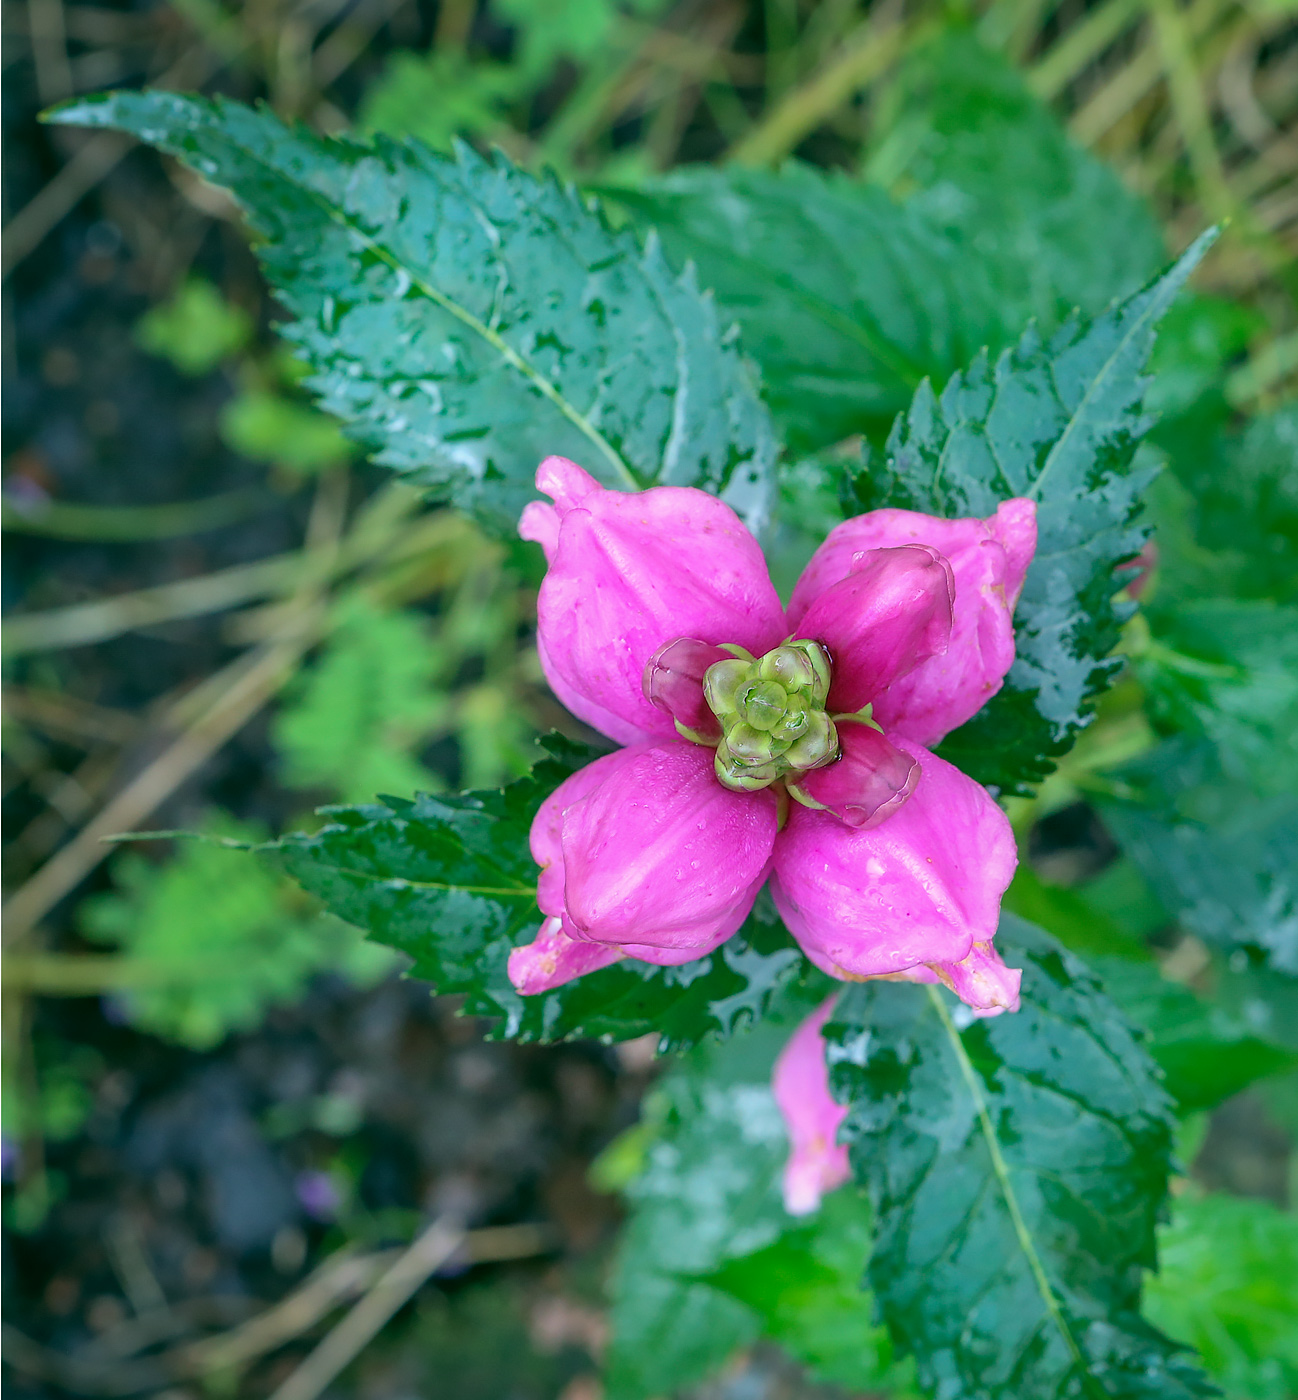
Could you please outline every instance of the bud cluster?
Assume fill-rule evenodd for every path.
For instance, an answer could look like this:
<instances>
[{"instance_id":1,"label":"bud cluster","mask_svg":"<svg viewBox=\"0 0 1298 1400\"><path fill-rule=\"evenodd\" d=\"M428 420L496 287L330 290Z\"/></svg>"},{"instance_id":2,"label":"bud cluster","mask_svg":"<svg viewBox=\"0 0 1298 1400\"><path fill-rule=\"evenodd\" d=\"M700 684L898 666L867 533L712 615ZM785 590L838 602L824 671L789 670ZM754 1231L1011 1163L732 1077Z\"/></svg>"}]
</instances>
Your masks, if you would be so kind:
<instances>
[{"instance_id":1,"label":"bud cluster","mask_svg":"<svg viewBox=\"0 0 1298 1400\"><path fill-rule=\"evenodd\" d=\"M815 641L799 640L783 644L758 659L736 647L726 647L737 655L710 665L704 675L704 699L721 726L721 737L716 750L715 770L720 783L734 791L756 791L791 773L817 768L835 759L839 748L835 725L824 709L831 679L831 661L824 647Z\"/></svg>"}]
</instances>

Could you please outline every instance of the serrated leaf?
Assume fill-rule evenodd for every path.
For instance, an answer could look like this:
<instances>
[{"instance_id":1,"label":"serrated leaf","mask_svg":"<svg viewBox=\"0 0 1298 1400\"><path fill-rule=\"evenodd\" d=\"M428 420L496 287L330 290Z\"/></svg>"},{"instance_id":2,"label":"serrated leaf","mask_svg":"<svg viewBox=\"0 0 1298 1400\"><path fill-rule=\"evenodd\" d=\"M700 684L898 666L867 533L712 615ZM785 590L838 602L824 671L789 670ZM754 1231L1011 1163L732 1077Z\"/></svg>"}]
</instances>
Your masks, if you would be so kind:
<instances>
[{"instance_id":1,"label":"serrated leaf","mask_svg":"<svg viewBox=\"0 0 1298 1400\"><path fill-rule=\"evenodd\" d=\"M1211 1002L1164 976L1144 938L1122 929L1086 898L1087 888L1080 892L1042 882L1027 866L1020 866L1002 907L1046 929L1072 951L1079 952L1102 981L1104 990L1129 1020L1146 1033L1146 1048L1164 1073L1164 1084L1182 1114L1211 1108L1247 1086L1296 1063L1294 1052L1268 1035L1256 1015L1249 1017L1215 999ZM1159 913L1158 924L1166 924L1167 915Z\"/></svg>"},{"instance_id":2,"label":"serrated leaf","mask_svg":"<svg viewBox=\"0 0 1298 1400\"><path fill-rule=\"evenodd\" d=\"M663 1049L683 1047L761 1017L773 993L804 973L805 963L764 896L740 932L709 956L675 967L659 967L629 959L544 994L521 998L508 982L507 959L513 946L530 941L542 921L535 899L537 870L527 842L531 821L545 796L595 754L552 735L546 742L552 753L527 776L504 789L323 809L332 821L319 832L290 834L261 848L340 917L364 928L370 937L410 956L412 974L430 981L437 992L465 994L465 1013L502 1019L493 1034L529 1042L600 1036L620 1040L658 1031Z\"/></svg>"},{"instance_id":3,"label":"serrated leaf","mask_svg":"<svg viewBox=\"0 0 1298 1400\"><path fill-rule=\"evenodd\" d=\"M1298 606L1281 606L1266 600L1216 599L1180 601L1179 606L1158 606L1150 615L1153 643L1136 655L1135 668L1146 690L1151 716L1160 728L1199 734L1215 744L1228 773L1251 784L1260 795L1298 791Z\"/></svg>"},{"instance_id":4,"label":"serrated leaf","mask_svg":"<svg viewBox=\"0 0 1298 1400\"><path fill-rule=\"evenodd\" d=\"M981 782L1007 792L1042 777L1087 721L1090 703L1122 663L1109 656L1118 638L1114 567L1137 552L1145 534L1138 521L1141 498L1155 471L1137 460L1136 449L1151 420L1142 411L1143 371L1159 320L1215 236L1206 233L1162 276L1091 323L1073 320L1045 339L1033 328L993 363L984 357L950 380L940 397L922 385L907 413L895 423L882 467L857 479L861 507L901 506L941 516L989 516L1001 500L1023 495L1037 502L1038 545L1015 616L1016 659L1003 688L981 712L944 742L941 752Z\"/></svg>"},{"instance_id":5,"label":"serrated leaf","mask_svg":"<svg viewBox=\"0 0 1298 1400\"><path fill-rule=\"evenodd\" d=\"M826 1032L835 1094L851 1108L843 1131L857 1176L874 1204L877 1240L867 1274L896 1345L916 1357L922 1384L939 1400L1101 1400L1168 1400L1216 1393L1191 1362L1139 1316L1141 1272L1155 1264L1155 1225L1166 1196L1171 1150L1169 1100L1135 1034L1082 965L1032 926L1004 914L997 942L1010 963L1024 966L1022 1011L992 1019L974 1020L944 990L874 983L849 988Z\"/></svg>"},{"instance_id":6,"label":"serrated leaf","mask_svg":"<svg viewBox=\"0 0 1298 1400\"><path fill-rule=\"evenodd\" d=\"M792 1219L784 1212L779 1187L788 1141L770 1089L772 1065L787 1036L829 985L819 978L814 986L783 997L766 1022L726 1043L699 1047L666 1075L647 1104L645 1167L627 1191L632 1212L613 1281L613 1334L608 1385L611 1400L644 1400L695 1383L721 1368L737 1348L760 1335L778 1342L820 1375L865 1393L886 1388L900 1400L910 1368L892 1366L891 1346L873 1318L873 1302L859 1284L871 1237L870 1212L857 1191L847 1189L829 1198L813 1219Z\"/></svg>"},{"instance_id":7,"label":"serrated leaf","mask_svg":"<svg viewBox=\"0 0 1298 1400\"><path fill-rule=\"evenodd\" d=\"M1251 782L1228 777L1213 746L1182 735L1111 775L1110 794L1097 800L1105 823L1182 926L1223 950L1250 949L1267 958L1276 970L1298 976L1298 797L1291 792L1262 796Z\"/></svg>"},{"instance_id":8,"label":"serrated leaf","mask_svg":"<svg viewBox=\"0 0 1298 1400\"><path fill-rule=\"evenodd\" d=\"M539 461L550 452L570 456L612 486L691 485L719 493L760 527L776 454L770 422L741 359L691 275L674 275L654 242L642 250L630 232L616 233L573 190L524 174L500 154L488 162L464 146L446 158L417 143L318 136L232 101L149 92L109 94L70 102L51 116L57 122L125 130L183 160L206 179L229 188L248 213L268 279L293 318L282 330L314 371L307 384L376 457L501 530L513 530Z\"/></svg>"}]
</instances>

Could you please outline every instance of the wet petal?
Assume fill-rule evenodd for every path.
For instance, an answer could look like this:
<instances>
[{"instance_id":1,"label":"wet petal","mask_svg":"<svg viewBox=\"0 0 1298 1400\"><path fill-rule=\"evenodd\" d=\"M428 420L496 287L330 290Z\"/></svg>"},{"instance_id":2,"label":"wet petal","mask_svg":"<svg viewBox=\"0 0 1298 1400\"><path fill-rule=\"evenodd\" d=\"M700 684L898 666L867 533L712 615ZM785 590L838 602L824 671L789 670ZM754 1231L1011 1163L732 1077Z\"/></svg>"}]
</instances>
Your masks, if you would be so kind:
<instances>
[{"instance_id":1,"label":"wet petal","mask_svg":"<svg viewBox=\"0 0 1298 1400\"><path fill-rule=\"evenodd\" d=\"M529 507L521 527L548 547L551 564L538 599L538 646L543 668L556 694L573 713L619 742L632 743L650 736L675 734L673 718L647 700L641 685L646 665L659 647L680 636L712 644L735 643L759 654L777 645L786 632L782 607L771 583L760 548L734 511L713 496L691 488L660 487L639 493L609 492L572 464L549 458L538 474L538 485L555 495L555 507Z\"/></svg>"},{"instance_id":2,"label":"wet petal","mask_svg":"<svg viewBox=\"0 0 1298 1400\"><path fill-rule=\"evenodd\" d=\"M517 947L511 951L508 961L508 975L512 984L521 995L536 995L621 960L627 955L620 949L572 939L562 932L560 918L549 918L543 924L535 940L530 944Z\"/></svg>"},{"instance_id":3,"label":"wet petal","mask_svg":"<svg viewBox=\"0 0 1298 1400\"><path fill-rule=\"evenodd\" d=\"M951 564L955 589L951 637L946 651L922 662L874 700L874 717L886 729L930 746L973 716L1000 687L1014 657L1012 614L1036 545L1035 503L1021 498L1004 502L990 518L945 520L910 511L887 509L864 514L835 528L810 562L794 590L789 609L791 624L796 626L816 598L839 579L861 549L925 544L939 551Z\"/></svg>"},{"instance_id":4,"label":"wet petal","mask_svg":"<svg viewBox=\"0 0 1298 1400\"><path fill-rule=\"evenodd\" d=\"M774 794L735 794L715 782L711 749L678 740L636 746L598 761L567 782L539 811L532 832L532 851L545 866L537 893L545 913L561 917L564 932L571 938L615 946L648 962L679 963L709 952L739 928L767 874L778 820Z\"/></svg>"},{"instance_id":5,"label":"wet petal","mask_svg":"<svg viewBox=\"0 0 1298 1400\"><path fill-rule=\"evenodd\" d=\"M833 670L827 708L832 712L854 713L922 662L946 650L951 630L952 586L950 567L937 551L919 544L862 551L852 555L849 572L819 594L803 613L793 635L822 642L831 655Z\"/></svg>"},{"instance_id":6,"label":"wet petal","mask_svg":"<svg viewBox=\"0 0 1298 1400\"><path fill-rule=\"evenodd\" d=\"M840 756L829 765L789 778L789 792L805 805L826 810L850 827L868 831L890 817L911 795L920 778L920 766L914 758L891 743L879 730L861 721L842 719L836 725Z\"/></svg>"},{"instance_id":7,"label":"wet petal","mask_svg":"<svg viewBox=\"0 0 1298 1400\"><path fill-rule=\"evenodd\" d=\"M772 891L783 919L810 959L830 975L850 979L897 972L921 964L956 964L968 957L975 943L989 943L998 925L1001 898L1018 860L1008 819L982 787L948 763L896 734L888 736L918 763L922 774L910 798L882 824L870 830L852 830L830 814L791 805L788 825L777 840Z\"/></svg>"}]
</instances>

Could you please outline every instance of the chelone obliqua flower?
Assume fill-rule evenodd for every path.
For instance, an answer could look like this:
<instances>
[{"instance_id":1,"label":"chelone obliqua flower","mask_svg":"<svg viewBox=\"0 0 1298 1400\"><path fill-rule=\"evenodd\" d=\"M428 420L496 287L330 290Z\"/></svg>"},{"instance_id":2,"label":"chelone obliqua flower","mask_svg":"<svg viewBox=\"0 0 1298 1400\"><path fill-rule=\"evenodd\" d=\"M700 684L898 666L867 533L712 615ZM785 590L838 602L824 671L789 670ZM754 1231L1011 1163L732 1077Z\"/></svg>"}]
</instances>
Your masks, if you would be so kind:
<instances>
[{"instance_id":1,"label":"chelone obliqua flower","mask_svg":"<svg viewBox=\"0 0 1298 1400\"><path fill-rule=\"evenodd\" d=\"M633 494L607 490L575 463L551 457L537 471L537 487L554 502L528 505L519 532L542 545L550 565L538 601L538 645L545 676L571 712L624 747L571 776L542 804L530 832L544 922L535 941L510 955L510 977L521 994L538 993L628 956L667 966L703 957L738 930L766 879L786 925L814 964L840 980L888 976L941 980L976 1007L1015 1005L1018 978L991 949L1001 898L1017 861L1009 823L984 788L928 750L997 692L1013 659L1012 611L1035 546L1035 508L1029 500L1006 501L989 520L945 520L891 508L848 519L829 534L782 607L756 541L728 505L699 489L662 487Z\"/></svg>"}]
</instances>

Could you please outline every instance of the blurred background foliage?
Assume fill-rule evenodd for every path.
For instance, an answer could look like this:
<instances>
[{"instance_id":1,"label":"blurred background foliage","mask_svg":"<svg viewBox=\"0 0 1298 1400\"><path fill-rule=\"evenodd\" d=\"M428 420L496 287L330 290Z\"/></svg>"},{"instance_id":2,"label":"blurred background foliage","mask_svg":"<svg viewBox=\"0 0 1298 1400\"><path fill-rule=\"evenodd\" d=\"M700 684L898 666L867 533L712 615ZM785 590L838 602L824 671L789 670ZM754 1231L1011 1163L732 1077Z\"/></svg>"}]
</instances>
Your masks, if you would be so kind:
<instances>
[{"instance_id":1,"label":"blurred background foliage","mask_svg":"<svg viewBox=\"0 0 1298 1400\"><path fill-rule=\"evenodd\" d=\"M792 453L839 455L880 439L923 372L942 379L978 349L1128 290L1214 219L1231 225L1161 333L1152 394L1155 542L1129 586L1145 606L1123 634L1128 667L1092 726L1034 798L1010 800L1026 861L1008 902L1082 952L1150 1039L1183 1115L1184 1177L1149 1298L1152 1320L1198 1348L1229 1397L1275 1400L1298 1394L1298 1156L1298 814L1298 130L1298 15L1291 0L634 0L196 0L99 4L6 3L5 486L6 557L4 1151L9 1380L17 1394L314 1395L326 1392L309 1346L347 1303L375 1298L385 1330L328 1394L596 1398L608 1331L603 1281L610 1276L618 1333L606 1378L610 1395L913 1394L856 1284L870 1243L840 1206L793 1225L771 1203L782 1143L764 1086L782 1025L696 1052L661 1078L643 1046L490 1047L368 944L233 847L312 817L322 803L498 784L529 767L535 733L574 726L542 684L530 632L541 562L370 468L304 394L229 198L117 135L38 127L39 109L78 92L143 84L256 98L319 129L467 141L604 194L612 219L657 226L671 260L693 259L764 374ZM378 1285L427 1212L450 1202L476 1225L405 1310ZM786 580L838 511L819 470L792 464L775 566ZM905 277L958 306L959 336L937 341L878 292ZM909 211L914 233L894 247L871 238L869 201L887 194ZM825 387L838 385L834 422L808 413L798 378L810 341ZM841 267L798 267L798 220L834 231ZM791 171L779 217L744 204L789 157L831 174ZM215 838L115 848L102 838L142 826L200 830ZM788 299L743 302L754 266ZM634 1211L616 1266L617 1192ZM840 314L883 300L878 324ZM743 1169L722 1180L738 1139Z\"/></svg>"}]
</instances>

